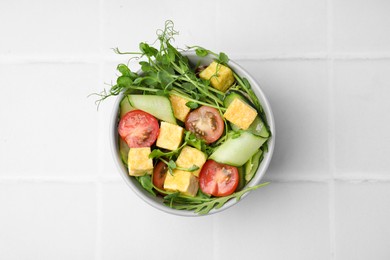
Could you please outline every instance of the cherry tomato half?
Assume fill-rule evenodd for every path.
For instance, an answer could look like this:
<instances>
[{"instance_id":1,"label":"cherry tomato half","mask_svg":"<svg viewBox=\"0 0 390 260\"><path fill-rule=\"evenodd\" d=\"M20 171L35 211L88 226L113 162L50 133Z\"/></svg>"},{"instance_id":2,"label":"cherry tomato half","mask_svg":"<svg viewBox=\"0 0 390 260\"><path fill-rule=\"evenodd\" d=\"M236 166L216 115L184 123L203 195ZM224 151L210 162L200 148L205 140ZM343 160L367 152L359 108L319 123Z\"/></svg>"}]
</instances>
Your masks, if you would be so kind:
<instances>
[{"instance_id":1,"label":"cherry tomato half","mask_svg":"<svg viewBox=\"0 0 390 260\"><path fill-rule=\"evenodd\" d=\"M220 197L229 195L233 193L236 189L238 185L239 181L239 176L237 168L233 166L218 163L212 160L208 160L203 166L201 171L199 175L199 185L202 191L207 194Z\"/></svg>"},{"instance_id":2,"label":"cherry tomato half","mask_svg":"<svg viewBox=\"0 0 390 260\"><path fill-rule=\"evenodd\" d=\"M165 181L166 175L168 171L168 167L164 162L160 161L154 168L152 178L154 186L155 186L158 188L163 190L164 188L163 186Z\"/></svg>"},{"instance_id":3,"label":"cherry tomato half","mask_svg":"<svg viewBox=\"0 0 390 260\"><path fill-rule=\"evenodd\" d=\"M123 140L127 143L130 148L146 147L150 147L156 140L159 132L159 127L157 119L148 113L141 110L132 110L124 115L120 121L118 126L118 130L119 134Z\"/></svg>"},{"instance_id":4,"label":"cherry tomato half","mask_svg":"<svg viewBox=\"0 0 390 260\"><path fill-rule=\"evenodd\" d=\"M197 138L205 140L206 143L211 143L219 139L223 133L224 129L224 123L222 118L218 110L214 108L206 106L201 106L201 107L189 113L186 119L185 124L185 128L190 131L194 133L197 137Z\"/></svg>"}]
</instances>

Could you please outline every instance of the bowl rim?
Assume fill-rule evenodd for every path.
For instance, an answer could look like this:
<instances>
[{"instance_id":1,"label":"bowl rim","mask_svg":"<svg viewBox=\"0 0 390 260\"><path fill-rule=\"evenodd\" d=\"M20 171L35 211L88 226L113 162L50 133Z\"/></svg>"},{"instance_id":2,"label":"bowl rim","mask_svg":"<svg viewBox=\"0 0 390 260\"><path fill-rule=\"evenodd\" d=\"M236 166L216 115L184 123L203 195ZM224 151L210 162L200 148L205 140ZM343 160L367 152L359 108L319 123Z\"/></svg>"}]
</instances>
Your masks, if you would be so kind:
<instances>
[{"instance_id":1,"label":"bowl rim","mask_svg":"<svg viewBox=\"0 0 390 260\"><path fill-rule=\"evenodd\" d=\"M229 208L238 203L238 200L232 199L227 202L219 209L213 209L208 213L204 215L199 215L193 211L172 209L160 202L156 202L156 197L153 197L141 187L137 180L136 180L130 176L120 157L119 150L117 129L118 115L120 102L123 97L123 93L120 93L116 98L112 111L109 129L110 146L112 155L115 163L122 177L126 183L138 197L153 207L163 212L179 216L191 217L202 216L206 216L221 212ZM268 151L265 155L254 177L245 187L251 187L260 183L264 176L270 164L274 150L275 144L275 121L270 104L259 84L249 73L234 61L230 60L227 65L240 76L247 78L251 85L262 106L267 118L268 124L271 130L272 135L268 141ZM215 58L209 55L204 57L198 57L194 51L190 51L182 51L181 53L187 57L200 60L204 59L209 60ZM240 201L249 195L252 191L248 191L241 197ZM137 73L141 73L140 69Z\"/></svg>"}]
</instances>

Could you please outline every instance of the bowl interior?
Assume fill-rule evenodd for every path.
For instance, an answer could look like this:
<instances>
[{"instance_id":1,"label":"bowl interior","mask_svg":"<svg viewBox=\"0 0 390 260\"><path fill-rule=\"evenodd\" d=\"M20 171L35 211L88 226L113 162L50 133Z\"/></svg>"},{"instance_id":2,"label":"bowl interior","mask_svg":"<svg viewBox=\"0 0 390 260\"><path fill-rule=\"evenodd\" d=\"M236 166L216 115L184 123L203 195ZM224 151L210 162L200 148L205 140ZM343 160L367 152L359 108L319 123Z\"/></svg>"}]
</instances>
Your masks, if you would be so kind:
<instances>
[{"instance_id":1,"label":"bowl interior","mask_svg":"<svg viewBox=\"0 0 390 260\"><path fill-rule=\"evenodd\" d=\"M154 197L141 187L141 186L137 180L129 175L127 169L123 163L122 163L119 151L119 143L117 129L119 106L120 102L124 94L120 94L115 102L110 125L110 140L112 152L115 162L119 169L121 175L127 184L139 197L152 206L158 209L168 213L183 216L200 216L192 211L176 210L164 205L160 196ZM242 68L236 63L232 61L229 61L228 66L234 70L239 76L247 78L264 109L272 135L268 142L268 152L264 154L264 157L254 177L247 185L249 187L259 184L265 173L270 163L274 148L275 140L275 128L274 119L269 102L256 81ZM209 56L203 57L199 57L192 51L183 52L183 54L189 58L189 61L195 65L199 62L202 65L207 65L211 63L213 59ZM225 204L220 208L211 210L208 215L219 212L228 208L237 203L237 201L232 199ZM242 198L246 197L249 192L244 194Z\"/></svg>"}]
</instances>

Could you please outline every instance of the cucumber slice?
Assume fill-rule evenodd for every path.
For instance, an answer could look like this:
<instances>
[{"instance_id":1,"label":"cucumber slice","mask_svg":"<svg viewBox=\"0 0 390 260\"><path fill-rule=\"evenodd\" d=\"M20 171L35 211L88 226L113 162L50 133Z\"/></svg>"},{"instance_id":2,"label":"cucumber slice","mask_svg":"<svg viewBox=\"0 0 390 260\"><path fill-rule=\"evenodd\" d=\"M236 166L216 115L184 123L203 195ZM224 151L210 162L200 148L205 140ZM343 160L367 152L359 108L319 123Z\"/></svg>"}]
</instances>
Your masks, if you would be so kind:
<instances>
[{"instance_id":1,"label":"cucumber slice","mask_svg":"<svg viewBox=\"0 0 390 260\"><path fill-rule=\"evenodd\" d=\"M154 116L159 119L169 123L176 124L176 120L174 116L172 107L170 101L167 97L163 96L149 95L129 95L123 99L127 100L130 107L142 110Z\"/></svg>"},{"instance_id":2,"label":"cucumber slice","mask_svg":"<svg viewBox=\"0 0 390 260\"><path fill-rule=\"evenodd\" d=\"M263 152L261 149L253 155L247 162L244 166L245 170L245 181L248 182L252 179L256 172L259 165L261 161L261 157L262 157Z\"/></svg>"},{"instance_id":3,"label":"cucumber slice","mask_svg":"<svg viewBox=\"0 0 390 260\"><path fill-rule=\"evenodd\" d=\"M249 105L255 108L255 106L253 102L249 96L248 95L248 94L243 91L239 90L229 90L225 95L224 101L224 105L227 106L236 98L239 98L245 102Z\"/></svg>"},{"instance_id":4,"label":"cucumber slice","mask_svg":"<svg viewBox=\"0 0 390 260\"><path fill-rule=\"evenodd\" d=\"M239 191L243 189L246 183L245 178L245 171L244 166L242 167L237 167L238 172L239 176L239 181L238 185L236 189L236 191Z\"/></svg>"},{"instance_id":5,"label":"cucumber slice","mask_svg":"<svg viewBox=\"0 0 390 260\"><path fill-rule=\"evenodd\" d=\"M129 149L130 149L125 141L123 141L120 137L119 140L119 148L120 156L122 160L122 161L127 167L128 163L128 157Z\"/></svg>"},{"instance_id":6,"label":"cucumber slice","mask_svg":"<svg viewBox=\"0 0 390 260\"><path fill-rule=\"evenodd\" d=\"M259 136L254 135L250 133L243 131L239 137L235 138L230 138L226 141L220 146L211 154L210 158L220 163L236 166L241 166L245 164L256 152L263 144L267 139Z\"/></svg>"},{"instance_id":7,"label":"cucumber slice","mask_svg":"<svg viewBox=\"0 0 390 260\"><path fill-rule=\"evenodd\" d=\"M255 119L246 131L247 131L255 135L260 136L265 138L269 137L269 133L263 122L261 118L260 118L258 114ZM245 96L240 93L236 91L232 91L228 92L224 99L224 106L227 108L230 104L235 98L239 98L240 99L249 105L253 107L255 106L245 97ZM230 123L231 126L234 131L238 131L240 128L232 123Z\"/></svg>"},{"instance_id":8,"label":"cucumber slice","mask_svg":"<svg viewBox=\"0 0 390 260\"><path fill-rule=\"evenodd\" d=\"M246 131L247 131L255 135L267 138L269 137L269 133L263 122L259 116L256 116L255 120L253 122ZM232 130L237 131L241 130L240 129L240 128L232 123L230 123Z\"/></svg>"},{"instance_id":9,"label":"cucumber slice","mask_svg":"<svg viewBox=\"0 0 390 260\"><path fill-rule=\"evenodd\" d=\"M233 90L227 92L223 101L225 107L227 108L230 104L235 98L238 98L242 100L250 105L250 104L246 98L242 95L235 91L231 91Z\"/></svg>"},{"instance_id":10,"label":"cucumber slice","mask_svg":"<svg viewBox=\"0 0 390 260\"><path fill-rule=\"evenodd\" d=\"M135 109L131 104L130 100L129 100L128 96L125 96L120 103L120 117L122 118L126 113Z\"/></svg>"}]
</instances>

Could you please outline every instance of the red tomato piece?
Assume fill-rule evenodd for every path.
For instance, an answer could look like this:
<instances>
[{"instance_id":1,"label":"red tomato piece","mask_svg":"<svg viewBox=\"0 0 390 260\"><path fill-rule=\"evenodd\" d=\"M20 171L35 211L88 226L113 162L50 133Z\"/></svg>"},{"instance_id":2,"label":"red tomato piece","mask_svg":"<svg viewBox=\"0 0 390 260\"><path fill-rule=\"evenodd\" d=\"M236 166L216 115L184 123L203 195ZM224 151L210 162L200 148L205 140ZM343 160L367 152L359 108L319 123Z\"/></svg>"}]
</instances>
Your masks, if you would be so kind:
<instances>
[{"instance_id":1,"label":"red tomato piece","mask_svg":"<svg viewBox=\"0 0 390 260\"><path fill-rule=\"evenodd\" d=\"M218 163L212 160L208 160L203 166L201 171L199 175L199 185L202 191L207 194L220 197L227 196L231 194L235 191L237 187L239 182L239 178L238 169L233 166Z\"/></svg>"},{"instance_id":2,"label":"red tomato piece","mask_svg":"<svg viewBox=\"0 0 390 260\"><path fill-rule=\"evenodd\" d=\"M199 139L203 139L206 143L210 143L214 142L220 138L223 133L224 129L224 122L218 110L214 108L206 106L201 106L201 107L189 113L186 119L185 124L186 129L194 133Z\"/></svg>"},{"instance_id":3,"label":"red tomato piece","mask_svg":"<svg viewBox=\"0 0 390 260\"><path fill-rule=\"evenodd\" d=\"M155 186L158 188L163 190L164 188L163 186L165 181L166 175L168 171L168 167L164 162L160 161L155 167L153 171L153 178L152 178L154 186Z\"/></svg>"},{"instance_id":4,"label":"red tomato piece","mask_svg":"<svg viewBox=\"0 0 390 260\"><path fill-rule=\"evenodd\" d=\"M141 110L132 110L124 115L120 121L118 127L118 131L121 138L127 143L130 148L149 147L156 141L159 131L159 125L157 119L148 113Z\"/></svg>"}]
</instances>

